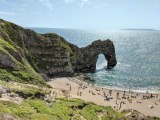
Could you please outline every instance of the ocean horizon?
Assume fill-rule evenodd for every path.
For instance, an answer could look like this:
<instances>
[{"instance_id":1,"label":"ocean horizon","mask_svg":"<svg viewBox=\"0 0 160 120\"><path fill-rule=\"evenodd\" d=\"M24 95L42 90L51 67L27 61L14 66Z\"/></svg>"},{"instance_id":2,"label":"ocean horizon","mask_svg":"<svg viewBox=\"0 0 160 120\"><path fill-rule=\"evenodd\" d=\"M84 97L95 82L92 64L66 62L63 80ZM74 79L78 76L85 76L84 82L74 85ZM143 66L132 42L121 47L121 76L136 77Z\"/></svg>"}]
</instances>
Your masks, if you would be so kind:
<instances>
[{"instance_id":1,"label":"ocean horizon","mask_svg":"<svg viewBox=\"0 0 160 120\"><path fill-rule=\"evenodd\" d=\"M107 62L105 59L103 54L100 54L96 65L96 72L94 73L88 73L87 75L91 80L85 82L89 82L97 86L98 86L110 89L123 90L129 90L129 89L136 92L145 92L160 93L160 46L159 48L160 42L160 31L158 30L102 30L87 30L79 29L47 28L29 28L36 31L37 32L42 34L47 33L56 33L60 35L66 39L67 41L76 45L79 47L84 47L90 44L94 41L99 39L104 40L108 39L112 40L115 46L116 55L118 64L112 69L105 69L107 64Z\"/></svg>"}]
</instances>

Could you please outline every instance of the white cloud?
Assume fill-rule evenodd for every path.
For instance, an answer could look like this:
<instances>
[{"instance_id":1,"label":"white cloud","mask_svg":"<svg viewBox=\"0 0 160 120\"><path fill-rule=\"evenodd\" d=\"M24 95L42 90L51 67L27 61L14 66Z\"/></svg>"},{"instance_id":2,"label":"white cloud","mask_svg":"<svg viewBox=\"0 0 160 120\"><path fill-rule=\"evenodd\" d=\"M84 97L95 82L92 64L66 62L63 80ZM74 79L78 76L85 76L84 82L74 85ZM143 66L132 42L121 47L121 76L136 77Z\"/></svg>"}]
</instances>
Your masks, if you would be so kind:
<instances>
[{"instance_id":1,"label":"white cloud","mask_svg":"<svg viewBox=\"0 0 160 120\"><path fill-rule=\"evenodd\" d=\"M76 0L64 0L64 2L69 3L71 3L75 1Z\"/></svg>"},{"instance_id":2,"label":"white cloud","mask_svg":"<svg viewBox=\"0 0 160 120\"><path fill-rule=\"evenodd\" d=\"M91 3L90 0L80 0L81 4L80 2L80 7L84 7L86 4L90 4Z\"/></svg>"},{"instance_id":3,"label":"white cloud","mask_svg":"<svg viewBox=\"0 0 160 120\"><path fill-rule=\"evenodd\" d=\"M37 0L39 1L49 8L51 10L53 10L53 6L51 2L48 0Z\"/></svg>"},{"instance_id":4,"label":"white cloud","mask_svg":"<svg viewBox=\"0 0 160 120\"><path fill-rule=\"evenodd\" d=\"M18 15L18 14L10 12L2 11L0 11L0 15L9 15L13 16Z\"/></svg>"},{"instance_id":5,"label":"white cloud","mask_svg":"<svg viewBox=\"0 0 160 120\"><path fill-rule=\"evenodd\" d=\"M75 2L79 3L79 7L84 7L85 5L90 3L90 0L62 0L66 3L71 3Z\"/></svg>"},{"instance_id":6,"label":"white cloud","mask_svg":"<svg viewBox=\"0 0 160 120\"><path fill-rule=\"evenodd\" d=\"M88 2L90 0L80 0L83 2Z\"/></svg>"},{"instance_id":7,"label":"white cloud","mask_svg":"<svg viewBox=\"0 0 160 120\"><path fill-rule=\"evenodd\" d=\"M18 11L22 12L26 11L26 10L29 6L29 5L28 1L24 3L25 2L20 3L22 2L16 2L12 3L8 1L4 0L3 3L5 6L9 7L9 9L7 10ZM0 2L1 2L1 1L0 0ZM18 7L17 8L17 6L18 6Z\"/></svg>"}]
</instances>

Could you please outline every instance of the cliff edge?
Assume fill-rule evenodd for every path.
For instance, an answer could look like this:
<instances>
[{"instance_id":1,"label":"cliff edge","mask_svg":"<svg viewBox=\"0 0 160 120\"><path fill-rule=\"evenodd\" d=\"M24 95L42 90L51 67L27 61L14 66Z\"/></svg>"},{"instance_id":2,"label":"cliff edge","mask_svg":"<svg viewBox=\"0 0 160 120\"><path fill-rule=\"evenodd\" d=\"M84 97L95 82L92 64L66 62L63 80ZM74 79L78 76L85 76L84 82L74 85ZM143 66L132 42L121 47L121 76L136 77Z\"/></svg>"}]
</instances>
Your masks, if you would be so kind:
<instances>
[{"instance_id":1,"label":"cliff edge","mask_svg":"<svg viewBox=\"0 0 160 120\"><path fill-rule=\"evenodd\" d=\"M75 73L84 72L94 72L96 69L96 62L98 58L98 55L102 53L105 57L108 62L107 65L109 69L115 66L117 62L116 61L115 50L113 42L110 40L106 40L104 41L98 40L94 42L90 45L82 48L80 48L68 42L62 37L54 33L43 34L39 34L31 30L23 28L13 23L5 21L0 18L0 79L4 80L8 79L10 80L21 81L44 84L44 77L47 81L47 77L62 76L71 76Z\"/></svg>"}]
</instances>

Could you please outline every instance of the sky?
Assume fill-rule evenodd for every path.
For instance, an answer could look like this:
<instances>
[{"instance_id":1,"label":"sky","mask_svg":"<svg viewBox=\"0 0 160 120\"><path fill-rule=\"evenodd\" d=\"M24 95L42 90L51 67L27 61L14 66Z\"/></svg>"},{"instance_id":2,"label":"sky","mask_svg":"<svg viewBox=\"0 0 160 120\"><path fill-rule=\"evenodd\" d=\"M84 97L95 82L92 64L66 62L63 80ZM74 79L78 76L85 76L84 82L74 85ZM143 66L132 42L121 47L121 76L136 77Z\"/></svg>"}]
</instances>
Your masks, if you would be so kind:
<instances>
[{"instance_id":1,"label":"sky","mask_svg":"<svg viewBox=\"0 0 160 120\"><path fill-rule=\"evenodd\" d=\"M35 27L56 28L61 28L84 29L156 29L160 30L160 0L0 0L0 18L6 20L13 22L24 27Z\"/></svg>"}]
</instances>

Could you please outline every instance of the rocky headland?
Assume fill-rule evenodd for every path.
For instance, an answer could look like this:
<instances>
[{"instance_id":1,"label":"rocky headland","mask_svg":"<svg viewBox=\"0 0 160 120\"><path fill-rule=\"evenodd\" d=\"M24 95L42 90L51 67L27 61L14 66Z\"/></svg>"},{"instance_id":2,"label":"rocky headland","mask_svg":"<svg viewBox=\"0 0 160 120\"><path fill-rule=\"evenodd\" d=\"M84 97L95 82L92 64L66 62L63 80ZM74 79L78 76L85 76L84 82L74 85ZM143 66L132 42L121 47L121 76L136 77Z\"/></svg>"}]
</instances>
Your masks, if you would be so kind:
<instances>
[{"instance_id":1,"label":"rocky headland","mask_svg":"<svg viewBox=\"0 0 160 120\"><path fill-rule=\"evenodd\" d=\"M13 23L0 19L0 120L58 120L159 120L159 118L146 116L134 110L116 111L112 108L107 106L100 106L93 103L87 102L83 100L72 98L73 97L68 90L57 88L58 84L55 88L45 83L50 79L48 78L67 76L75 76L76 73L80 73L95 72L96 68L96 63L99 54L103 53L107 61L107 68L109 69L115 66L117 62L116 59L114 44L111 40L97 40L92 43L88 46L80 48L73 44L68 42L62 37L54 33L40 34L28 29L24 29L24 28ZM63 88L67 87L67 83L61 82L65 84ZM73 89L72 92L76 92Z\"/></svg>"},{"instance_id":2,"label":"rocky headland","mask_svg":"<svg viewBox=\"0 0 160 120\"><path fill-rule=\"evenodd\" d=\"M0 70L1 70L0 74L0 78L3 79L4 74L9 74L8 79L14 80L18 78L20 80L28 82L28 81L33 83L33 80L35 80L43 82L44 77L47 81L47 77L64 76L71 76L75 73L95 72L96 68L96 62L100 53L104 54L105 57L108 62L107 67L111 68L115 66L117 62L116 61L115 50L113 42L110 40L103 40L105 41L100 40L94 41L91 45L81 48L68 42L62 37L54 33L43 34L39 34L31 30L23 28L19 26L9 22L0 19Z\"/></svg>"}]
</instances>

